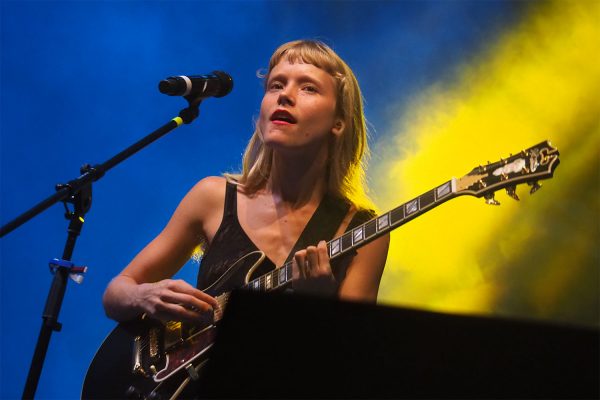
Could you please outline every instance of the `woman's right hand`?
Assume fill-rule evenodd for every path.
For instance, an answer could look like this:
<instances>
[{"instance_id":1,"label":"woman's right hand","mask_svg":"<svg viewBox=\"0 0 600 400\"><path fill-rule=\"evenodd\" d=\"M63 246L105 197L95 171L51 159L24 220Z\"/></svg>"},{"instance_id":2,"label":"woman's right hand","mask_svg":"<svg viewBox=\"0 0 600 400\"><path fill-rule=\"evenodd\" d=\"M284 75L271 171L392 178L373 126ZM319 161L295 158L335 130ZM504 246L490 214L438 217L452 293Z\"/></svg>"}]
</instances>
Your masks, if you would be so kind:
<instances>
[{"instance_id":1,"label":"woman's right hand","mask_svg":"<svg viewBox=\"0 0 600 400\"><path fill-rule=\"evenodd\" d=\"M219 307L217 300L213 297L201 291L182 280L166 279L151 283L138 283L132 277L121 274L114 278L107 287L103 297L104 306L108 317L121 322L127 321L145 314L150 317L163 321L177 321L197 323L202 322L212 322L214 313Z\"/></svg>"},{"instance_id":2,"label":"woman's right hand","mask_svg":"<svg viewBox=\"0 0 600 400\"><path fill-rule=\"evenodd\" d=\"M155 318L164 322L168 321L201 322L212 322L215 310L219 307L217 300L213 297L192 286L188 283L182 280L165 279L154 283L146 283L140 284L135 287L133 302L133 306L148 316Z\"/></svg>"}]
</instances>

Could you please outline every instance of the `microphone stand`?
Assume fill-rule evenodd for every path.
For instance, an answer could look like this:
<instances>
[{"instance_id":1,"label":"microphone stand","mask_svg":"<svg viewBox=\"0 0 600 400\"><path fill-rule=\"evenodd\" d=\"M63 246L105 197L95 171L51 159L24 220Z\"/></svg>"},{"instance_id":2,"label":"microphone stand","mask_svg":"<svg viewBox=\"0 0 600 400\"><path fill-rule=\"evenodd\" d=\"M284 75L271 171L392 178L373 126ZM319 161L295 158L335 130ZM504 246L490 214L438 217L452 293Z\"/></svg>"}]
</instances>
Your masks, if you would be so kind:
<instances>
[{"instance_id":1,"label":"microphone stand","mask_svg":"<svg viewBox=\"0 0 600 400\"><path fill-rule=\"evenodd\" d=\"M65 216L70 222L68 228L68 235L61 260L56 259L50 260L50 268L54 276L42 316L43 321L28 375L22 398L27 399L33 399L36 391L50 340L52 331L61 331L62 325L57 321L66 289L67 279L70 276L79 283L82 278L82 274L86 272L87 267L77 267L70 261L74 250L76 240L80 233L84 222L85 213L90 209L92 201L92 182L97 181L109 170L138 151L183 124L190 124L199 114L199 105L204 98L184 96L190 106L180 111L179 115L164 125L102 164L93 166L86 164L81 167L79 177L64 184L56 184L57 193L42 201L0 229L0 237L10 232L59 201L64 203L66 211ZM73 204L73 211L69 210L67 203Z\"/></svg>"}]
</instances>

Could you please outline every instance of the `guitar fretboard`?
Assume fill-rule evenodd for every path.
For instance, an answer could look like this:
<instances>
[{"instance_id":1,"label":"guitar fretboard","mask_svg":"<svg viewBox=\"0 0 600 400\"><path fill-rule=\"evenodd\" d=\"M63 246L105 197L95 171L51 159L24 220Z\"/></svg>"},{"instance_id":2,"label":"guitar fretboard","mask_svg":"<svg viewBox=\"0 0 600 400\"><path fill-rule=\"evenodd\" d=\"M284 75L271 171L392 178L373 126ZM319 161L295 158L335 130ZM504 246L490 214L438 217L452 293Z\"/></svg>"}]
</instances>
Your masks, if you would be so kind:
<instances>
[{"instance_id":1,"label":"guitar fretboard","mask_svg":"<svg viewBox=\"0 0 600 400\"><path fill-rule=\"evenodd\" d=\"M456 192L456 182L454 178L441 185L381 215L376 217L336 238L327 243L328 254L331 260L349 253L359 247L366 244L450 199ZM292 281L292 260L280 267L249 282L242 288L254 291L269 291L283 287Z\"/></svg>"}]
</instances>

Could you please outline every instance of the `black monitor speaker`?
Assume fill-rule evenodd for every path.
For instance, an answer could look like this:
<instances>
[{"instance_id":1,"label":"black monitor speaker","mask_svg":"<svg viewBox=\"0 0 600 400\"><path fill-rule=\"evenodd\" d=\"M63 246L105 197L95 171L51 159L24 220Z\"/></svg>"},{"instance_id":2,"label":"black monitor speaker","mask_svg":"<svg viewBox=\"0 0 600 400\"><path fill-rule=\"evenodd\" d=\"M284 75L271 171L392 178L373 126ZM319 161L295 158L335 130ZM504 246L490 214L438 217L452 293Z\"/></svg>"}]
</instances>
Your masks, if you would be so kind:
<instances>
[{"instance_id":1,"label":"black monitor speaker","mask_svg":"<svg viewBox=\"0 0 600 400\"><path fill-rule=\"evenodd\" d=\"M281 293L256 293L240 291L232 294L198 387L200 397L217 398L599 398L599 330L591 327L571 326L538 321L491 317L456 315L385 306L346 302Z\"/></svg>"}]
</instances>

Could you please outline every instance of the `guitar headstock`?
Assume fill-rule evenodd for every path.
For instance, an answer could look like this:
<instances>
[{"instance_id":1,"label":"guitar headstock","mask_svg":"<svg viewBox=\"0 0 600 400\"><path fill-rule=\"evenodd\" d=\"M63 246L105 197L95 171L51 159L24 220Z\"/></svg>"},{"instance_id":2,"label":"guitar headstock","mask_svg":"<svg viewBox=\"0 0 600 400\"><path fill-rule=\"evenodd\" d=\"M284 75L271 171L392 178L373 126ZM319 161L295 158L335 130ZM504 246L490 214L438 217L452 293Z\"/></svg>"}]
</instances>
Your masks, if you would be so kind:
<instances>
[{"instance_id":1,"label":"guitar headstock","mask_svg":"<svg viewBox=\"0 0 600 400\"><path fill-rule=\"evenodd\" d=\"M516 200L520 200L515 191L518 184L526 183L531 186L530 195L540 188L539 180L552 178L554 170L559 165L559 154L558 149L552 146L549 141L544 141L517 154L493 163L478 166L466 175L456 180L456 194L472 195L478 197L484 197L487 204L496 205L501 204L493 197L496 190L505 189L508 195Z\"/></svg>"}]
</instances>

